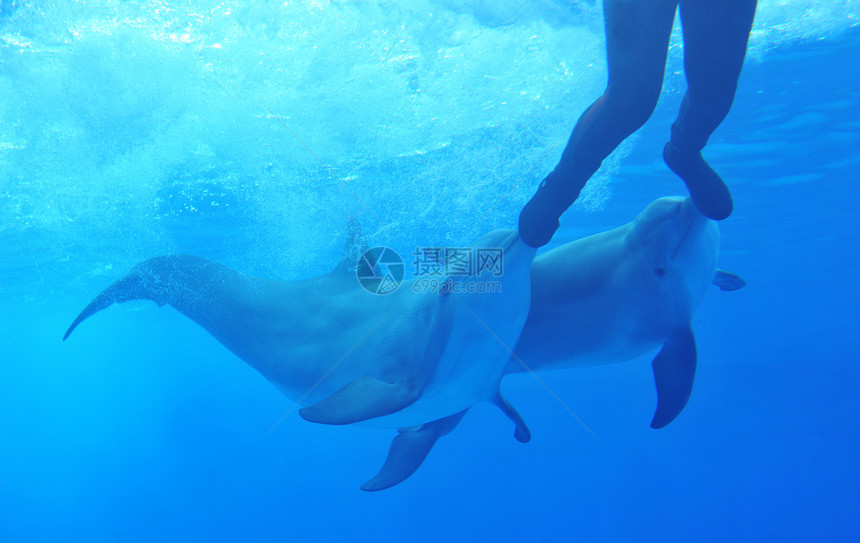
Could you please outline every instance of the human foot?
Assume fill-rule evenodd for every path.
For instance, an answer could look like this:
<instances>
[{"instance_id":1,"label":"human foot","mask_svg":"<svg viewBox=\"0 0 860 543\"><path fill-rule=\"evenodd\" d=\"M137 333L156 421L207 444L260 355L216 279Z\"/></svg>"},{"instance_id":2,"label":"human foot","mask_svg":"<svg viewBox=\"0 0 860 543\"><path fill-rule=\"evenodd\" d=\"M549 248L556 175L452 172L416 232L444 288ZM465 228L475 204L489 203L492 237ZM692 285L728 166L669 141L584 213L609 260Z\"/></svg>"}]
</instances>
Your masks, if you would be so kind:
<instances>
[{"instance_id":1,"label":"human foot","mask_svg":"<svg viewBox=\"0 0 860 543\"><path fill-rule=\"evenodd\" d=\"M697 151L689 152L681 149L670 141L665 145L663 154L664 160L671 170L681 178L687 186L694 204L707 217L716 220L722 220L726 218L732 213L733 207L732 197L728 188L720 177L708 164Z\"/></svg>"},{"instance_id":2,"label":"human foot","mask_svg":"<svg viewBox=\"0 0 860 543\"><path fill-rule=\"evenodd\" d=\"M559 227L559 218L574 200L562 194L554 187L554 183L549 183L547 178L541 184L535 194L524 207L519 216L519 223L518 228L521 239L528 245L535 248L541 247L547 244Z\"/></svg>"}]
</instances>

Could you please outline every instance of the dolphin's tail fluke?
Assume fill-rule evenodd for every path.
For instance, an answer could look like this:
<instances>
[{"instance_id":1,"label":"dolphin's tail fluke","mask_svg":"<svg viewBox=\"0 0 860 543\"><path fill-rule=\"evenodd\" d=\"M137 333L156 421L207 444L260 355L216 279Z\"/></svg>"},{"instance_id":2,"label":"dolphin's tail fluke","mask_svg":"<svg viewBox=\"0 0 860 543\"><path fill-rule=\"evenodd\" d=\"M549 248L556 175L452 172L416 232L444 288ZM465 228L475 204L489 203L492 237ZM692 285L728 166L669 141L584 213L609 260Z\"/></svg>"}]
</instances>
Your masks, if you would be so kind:
<instances>
[{"instance_id":1,"label":"dolphin's tail fluke","mask_svg":"<svg viewBox=\"0 0 860 543\"><path fill-rule=\"evenodd\" d=\"M79 324L92 315L116 302L121 301L115 297L112 291L115 287L125 282L125 278L109 287L89 303L85 308L77 317L70 326L62 338L64 342Z\"/></svg>"},{"instance_id":2,"label":"dolphin's tail fluke","mask_svg":"<svg viewBox=\"0 0 860 543\"><path fill-rule=\"evenodd\" d=\"M80 323L94 314L114 304L133 300L142 299L155 301L159 306L172 302L177 296L177 288L192 270L199 270L204 267L217 265L201 258L183 255L170 255L158 257L139 263L124 277L109 286L91 301L77 317L66 332L63 338L64 342Z\"/></svg>"},{"instance_id":3,"label":"dolphin's tail fluke","mask_svg":"<svg viewBox=\"0 0 860 543\"><path fill-rule=\"evenodd\" d=\"M136 266L131 272L121 279L113 283L92 300L77 317L70 326L63 337L64 342L80 323L99 311L108 307L113 304L138 299L149 299L151 295L147 293L146 282L142 280L141 268L157 259L152 259Z\"/></svg>"}]
</instances>

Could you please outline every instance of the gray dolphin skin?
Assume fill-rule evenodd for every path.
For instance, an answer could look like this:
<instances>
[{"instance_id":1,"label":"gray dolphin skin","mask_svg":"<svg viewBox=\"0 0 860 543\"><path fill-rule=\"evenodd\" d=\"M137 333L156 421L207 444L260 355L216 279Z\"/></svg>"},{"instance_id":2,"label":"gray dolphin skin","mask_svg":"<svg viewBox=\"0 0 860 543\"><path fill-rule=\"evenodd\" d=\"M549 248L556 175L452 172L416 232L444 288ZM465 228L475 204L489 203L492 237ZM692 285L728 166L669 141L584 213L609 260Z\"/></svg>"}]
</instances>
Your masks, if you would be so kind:
<instances>
[{"instance_id":1,"label":"gray dolphin skin","mask_svg":"<svg viewBox=\"0 0 860 543\"><path fill-rule=\"evenodd\" d=\"M716 224L702 216L687 198L662 198L649 205L634 221L618 228L568 243L538 257L513 231L495 231L479 239L474 246L504 249L504 272L498 293L415 292L406 282L394 293L381 296L369 293L357 283L354 266L362 247L360 231L353 227L342 261L327 275L301 281L277 281L253 277L199 257L180 255L158 257L141 263L95 298L74 321L64 336L64 341L82 321L114 303L143 298L170 305L201 326L291 399L305 406L299 415L312 422L331 424L359 423L399 429L380 472L361 486L362 490L381 490L399 484L416 471L439 438L451 432L473 404L489 400L514 422L516 440L527 442L531 435L520 414L500 395L499 386L503 374L620 362L660 349L653 363L659 403L651 426L659 429L673 420L688 402L696 366L696 350L689 319L711 282L728 291L745 286L740 278L716 269L719 235ZM464 284L485 280L482 276L448 278Z\"/></svg>"}]
</instances>

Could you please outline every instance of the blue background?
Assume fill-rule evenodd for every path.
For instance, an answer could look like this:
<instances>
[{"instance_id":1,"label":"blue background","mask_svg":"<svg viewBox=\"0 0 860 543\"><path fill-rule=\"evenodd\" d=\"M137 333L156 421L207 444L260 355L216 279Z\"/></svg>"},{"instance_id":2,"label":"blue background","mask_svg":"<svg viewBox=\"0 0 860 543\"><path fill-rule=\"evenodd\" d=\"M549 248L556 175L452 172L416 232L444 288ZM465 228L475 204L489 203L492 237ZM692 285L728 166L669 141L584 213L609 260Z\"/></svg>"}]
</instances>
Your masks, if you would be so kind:
<instances>
[{"instance_id":1,"label":"blue background","mask_svg":"<svg viewBox=\"0 0 860 543\"><path fill-rule=\"evenodd\" d=\"M65 343L60 340L70 321L93 296L140 260L164 253L194 253L258 275L294 280L326 272L338 259L350 214L361 219L370 240L409 253L414 245L462 245L486 230L514 224L516 213L557 158L576 117L603 89L605 69L600 5L544 0L507 8L507 3L428 1L397 2L5 2L0 3L0 503L0 541L258 540L491 541L547 540L858 540L858 458L857 218L860 113L858 2L762 0L734 109L705 153L729 183L737 201L734 215L724 223L720 265L749 281L741 292L709 291L694 319L700 354L696 386L685 413L663 431L647 427L656 401L648 356L620 365L544 374L542 378L594 433L587 431L529 375L507 377L502 388L530 425L534 438L527 446L515 442L509 422L489 405L477 405L405 484L373 495L357 489L383 462L392 433L364 428L314 426L293 414L277 424L293 404L191 322L171 310L140 302L113 308L90 320ZM684 89L679 28L675 28L662 101L650 122L609 159L564 221L555 243L621 225L655 198L684 189L660 161L660 151Z\"/></svg>"}]
</instances>

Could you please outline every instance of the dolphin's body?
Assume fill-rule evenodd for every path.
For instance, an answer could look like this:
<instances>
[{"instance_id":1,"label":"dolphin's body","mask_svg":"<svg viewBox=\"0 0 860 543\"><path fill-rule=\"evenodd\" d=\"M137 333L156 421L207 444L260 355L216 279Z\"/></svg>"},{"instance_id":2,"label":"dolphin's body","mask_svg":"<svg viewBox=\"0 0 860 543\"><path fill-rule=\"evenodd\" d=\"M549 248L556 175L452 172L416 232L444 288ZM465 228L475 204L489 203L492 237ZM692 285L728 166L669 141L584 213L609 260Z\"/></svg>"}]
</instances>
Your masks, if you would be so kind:
<instances>
[{"instance_id":1,"label":"dolphin's body","mask_svg":"<svg viewBox=\"0 0 860 543\"><path fill-rule=\"evenodd\" d=\"M363 422L400 429L378 475L361 486L366 490L382 490L407 479L420 465L438 438L452 431L474 402L488 399L516 423L515 437L525 443L531 436L521 417L500 395L498 387L503 373L571 367L628 360L664 344L654 363L660 402L653 426L663 426L681 411L689 395L696 362L689 318L715 274L719 238L716 224L700 215L688 199L661 199L654 202L629 225L566 244L531 261L535 253L511 233L493 233L479 240L478 247L505 246L505 258L500 297L486 294L415 294L406 284L393 294L378 297L361 289L351 268L359 235L351 236L344 258L332 273L309 280L286 282L255 278L192 255L159 257L142 263L95 298L70 326L66 338L84 319L116 302L142 298L171 305L210 332L215 338L297 402L310 405L299 411L309 421L333 424ZM741 279L717 271L716 282L726 289L742 287ZM514 357L507 348L516 344Z\"/></svg>"},{"instance_id":2,"label":"dolphin's body","mask_svg":"<svg viewBox=\"0 0 860 543\"><path fill-rule=\"evenodd\" d=\"M489 274L447 277L448 292L422 291L419 284L404 285L389 295L372 294L358 284L352 262L342 261L333 272L313 279L289 282L260 279L194 256L180 255L159 257L140 263L127 275L104 290L82 312L68 329L64 339L86 318L116 302L142 298L172 306L210 332L220 342L254 368L289 397L306 406L299 413L308 421L331 424L349 424L367 421L378 426L409 429L424 428L423 436L432 428L441 433L475 403L484 400L497 404L517 425L519 436L529 435L520 416L499 394L499 384L510 355L509 345L515 344L527 316L529 305L529 273L535 250L522 242L514 231L495 231L481 238L474 247L502 249L504 256L504 274L492 278L500 287L493 293L469 293L469 283L486 280ZM367 490L380 490L403 480L417 468L388 461L379 475L362 486ZM452 293L456 281L462 292Z\"/></svg>"}]
</instances>

